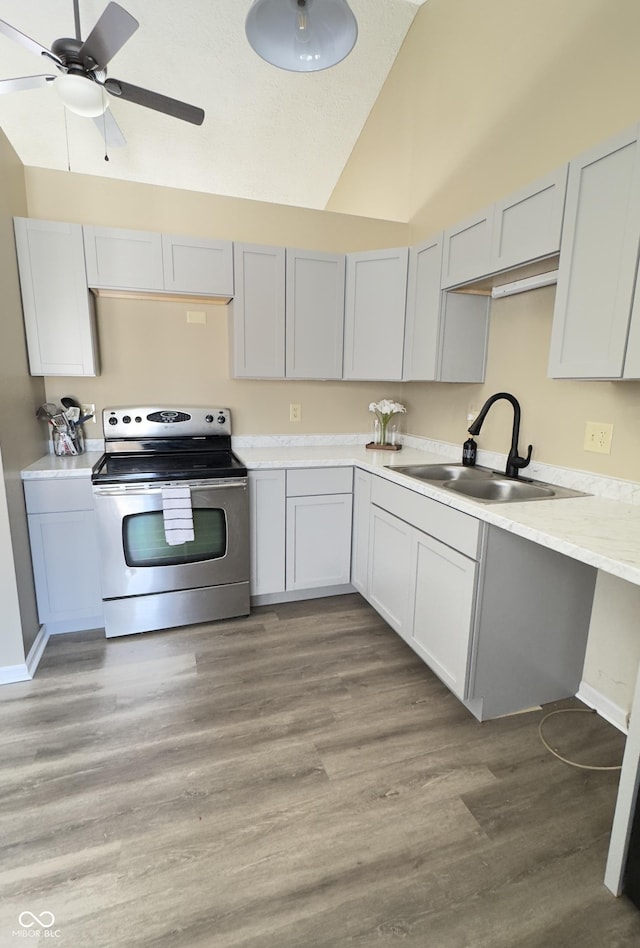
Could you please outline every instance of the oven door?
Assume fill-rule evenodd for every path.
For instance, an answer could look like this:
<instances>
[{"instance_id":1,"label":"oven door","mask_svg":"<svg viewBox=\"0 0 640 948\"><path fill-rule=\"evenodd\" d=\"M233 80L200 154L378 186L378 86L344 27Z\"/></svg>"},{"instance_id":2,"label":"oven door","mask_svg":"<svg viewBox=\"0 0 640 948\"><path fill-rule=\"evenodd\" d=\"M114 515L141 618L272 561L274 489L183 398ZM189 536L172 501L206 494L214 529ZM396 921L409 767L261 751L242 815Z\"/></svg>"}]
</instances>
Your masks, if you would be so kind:
<instances>
[{"instance_id":1,"label":"oven door","mask_svg":"<svg viewBox=\"0 0 640 948\"><path fill-rule=\"evenodd\" d=\"M93 486L102 558L102 590L104 600L178 590L184 590L249 581L249 539L247 478L236 479L190 483L195 539L175 546L168 544L165 539L162 506L162 484Z\"/></svg>"}]
</instances>

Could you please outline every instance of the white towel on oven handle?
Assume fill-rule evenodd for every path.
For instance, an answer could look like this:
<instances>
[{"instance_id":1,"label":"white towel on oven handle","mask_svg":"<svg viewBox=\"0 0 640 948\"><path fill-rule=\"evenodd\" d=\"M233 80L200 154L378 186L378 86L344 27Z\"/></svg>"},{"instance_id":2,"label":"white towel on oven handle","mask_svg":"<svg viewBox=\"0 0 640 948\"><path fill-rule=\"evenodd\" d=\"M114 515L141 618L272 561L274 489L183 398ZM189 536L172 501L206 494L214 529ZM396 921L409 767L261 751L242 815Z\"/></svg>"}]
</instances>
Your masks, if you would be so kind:
<instances>
[{"instance_id":1,"label":"white towel on oven handle","mask_svg":"<svg viewBox=\"0 0 640 948\"><path fill-rule=\"evenodd\" d=\"M171 546L195 540L191 494L190 487L162 487L163 521L166 543Z\"/></svg>"}]
</instances>

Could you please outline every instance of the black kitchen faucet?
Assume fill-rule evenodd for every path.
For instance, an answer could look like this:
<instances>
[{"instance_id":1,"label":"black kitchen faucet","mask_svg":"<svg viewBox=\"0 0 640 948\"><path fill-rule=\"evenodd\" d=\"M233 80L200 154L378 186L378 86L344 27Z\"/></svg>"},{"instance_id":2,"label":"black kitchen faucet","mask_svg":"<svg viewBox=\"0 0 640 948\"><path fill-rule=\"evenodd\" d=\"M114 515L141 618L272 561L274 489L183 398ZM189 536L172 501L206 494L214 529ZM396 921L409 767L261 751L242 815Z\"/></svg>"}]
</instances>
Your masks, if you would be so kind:
<instances>
[{"instance_id":1,"label":"black kitchen faucet","mask_svg":"<svg viewBox=\"0 0 640 948\"><path fill-rule=\"evenodd\" d=\"M502 399L507 400L512 406L514 411L511 444L507 460L505 473L507 477L518 478L520 469L528 466L531 459L532 445L528 446L526 459L518 455L518 445L521 411L518 400L511 393L500 392L491 396L487 399L473 423L468 429L469 433L473 435L478 435L488 411L495 402Z\"/></svg>"}]
</instances>

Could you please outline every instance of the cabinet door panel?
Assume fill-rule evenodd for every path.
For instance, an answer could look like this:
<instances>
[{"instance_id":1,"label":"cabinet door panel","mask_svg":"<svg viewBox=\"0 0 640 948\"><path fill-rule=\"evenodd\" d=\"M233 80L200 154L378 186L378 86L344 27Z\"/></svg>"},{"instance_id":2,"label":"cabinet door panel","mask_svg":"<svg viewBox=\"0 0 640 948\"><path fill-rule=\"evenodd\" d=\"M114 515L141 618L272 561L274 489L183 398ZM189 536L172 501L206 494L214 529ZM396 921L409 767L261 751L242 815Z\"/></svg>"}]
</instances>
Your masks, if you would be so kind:
<instances>
[{"instance_id":1,"label":"cabinet door panel","mask_svg":"<svg viewBox=\"0 0 640 948\"><path fill-rule=\"evenodd\" d=\"M232 351L233 355L232 372L237 377L284 378L285 367L284 346L285 322L285 248L243 244L234 244L235 296L231 305Z\"/></svg>"},{"instance_id":2,"label":"cabinet door panel","mask_svg":"<svg viewBox=\"0 0 640 948\"><path fill-rule=\"evenodd\" d=\"M409 593L413 563L412 550L413 546L412 527L383 510L372 506L369 530L369 600L372 605L396 632L406 639L410 639Z\"/></svg>"},{"instance_id":3,"label":"cabinet door panel","mask_svg":"<svg viewBox=\"0 0 640 948\"><path fill-rule=\"evenodd\" d=\"M486 209L445 231L442 276L442 288L447 288L465 283L491 273L491 248L494 207Z\"/></svg>"},{"instance_id":4,"label":"cabinet door panel","mask_svg":"<svg viewBox=\"0 0 640 948\"><path fill-rule=\"evenodd\" d=\"M398 380L402 378L408 256L408 247L390 250L347 255L345 310L344 379L370 379Z\"/></svg>"},{"instance_id":5,"label":"cabinet door panel","mask_svg":"<svg viewBox=\"0 0 640 948\"><path fill-rule=\"evenodd\" d=\"M282 592L285 588L285 471L281 470L249 471L250 534L251 540L251 595L258 595Z\"/></svg>"},{"instance_id":6,"label":"cabinet door panel","mask_svg":"<svg viewBox=\"0 0 640 948\"><path fill-rule=\"evenodd\" d=\"M559 252L565 199L568 165L564 165L555 171L502 200L496 203L491 266L496 272L520 265Z\"/></svg>"},{"instance_id":7,"label":"cabinet door panel","mask_svg":"<svg viewBox=\"0 0 640 948\"><path fill-rule=\"evenodd\" d=\"M436 238L409 249L408 276L403 374L404 380L433 380L437 379L439 326L440 314L442 251L442 232Z\"/></svg>"},{"instance_id":8,"label":"cabinet door panel","mask_svg":"<svg viewBox=\"0 0 640 948\"><path fill-rule=\"evenodd\" d=\"M39 618L42 623L67 621L73 622L84 617L94 617L102 614L102 601L100 581L100 567L95 514L92 510L59 513L33 514L28 515L28 523Z\"/></svg>"},{"instance_id":9,"label":"cabinet door panel","mask_svg":"<svg viewBox=\"0 0 640 948\"><path fill-rule=\"evenodd\" d=\"M287 590L346 584L350 582L350 564L352 496L343 494L302 497L291 497L287 499Z\"/></svg>"},{"instance_id":10,"label":"cabinet door panel","mask_svg":"<svg viewBox=\"0 0 640 948\"><path fill-rule=\"evenodd\" d=\"M459 699L466 697L475 587L476 563L429 536L416 531L416 548L412 595L413 607L412 642L417 652Z\"/></svg>"},{"instance_id":11,"label":"cabinet door panel","mask_svg":"<svg viewBox=\"0 0 640 948\"><path fill-rule=\"evenodd\" d=\"M88 282L90 287L132 290L164 291L164 286L161 234L143 231L96 227L84 225L85 250Z\"/></svg>"},{"instance_id":12,"label":"cabinet door panel","mask_svg":"<svg viewBox=\"0 0 640 948\"><path fill-rule=\"evenodd\" d=\"M342 377L345 275L345 254L324 254L317 252L286 249L286 376L293 378L311 378L338 379Z\"/></svg>"},{"instance_id":13,"label":"cabinet door panel","mask_svg":"<svg viewBox=\"0 0 640 948\"><path fill-rule=\"evenodd\" d=\"M570 162L563 235L550 350L549 376L561 378L619 378L622 374L634 285L640 230L640 152L636 128Z\"/></svg>"},{"instance_id":14,"label":"cabinet door panel","mask_svg":"<svg viewBox=\"0 0 640 948\"><path fill-rule=\"evenodd\" d=\"M98 367L93 300L87 286L82 229L81 225L16 218L14 224L30 370L32 375L94 376L98 374Z\"/></svg>"},{"instance_id":15,"label":"cabinet door panel","mask_svg":"<svg viewBox=\"0 0 640 948\"><path fill-rule=\"evenodd\" d=\"M200 240L195 238L162 234L164 286L166 290L179 293L229 298L233 296L234 289L233 274L233 245L231 241Z\"/></svg>"}]
</instances>

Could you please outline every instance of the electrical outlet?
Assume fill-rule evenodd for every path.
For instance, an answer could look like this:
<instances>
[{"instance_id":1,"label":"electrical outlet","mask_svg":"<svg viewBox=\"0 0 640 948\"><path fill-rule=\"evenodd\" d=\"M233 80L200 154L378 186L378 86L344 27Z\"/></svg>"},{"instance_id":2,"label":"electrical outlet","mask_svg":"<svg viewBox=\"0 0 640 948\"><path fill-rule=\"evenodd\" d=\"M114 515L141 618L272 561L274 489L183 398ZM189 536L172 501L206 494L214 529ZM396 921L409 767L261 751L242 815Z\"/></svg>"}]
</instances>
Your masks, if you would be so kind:
<instances>
[{"instance_id":1,"label":"electrical outlet","mask_svg":"<svg viewBox=\"0 0 640 948\"><path fill-rule=\"evenodd\" d=\"M585 431L584 446L584 450L597 453L610 454L613 431L613 424L593 422L587 422Z\"/></svg>"},{"instance_id":2,"label":"electrical outlet","mask_svg":"<svg viewBox=\"0 0 640 948\"><path fill-rule=\"evenodd\" d=\"M298 403L290 403L290 422L300 422L301 418L301 405Z\"/></svg>"},{"instance_id":3,"label":"electrical outlet","mask_svg":"<svg viewBox=\"0 0 640 948\"><path fill-rule=\"evenodd\" d=\"M95 424L97 420L95 414L95 404L81 404L81 416L92 415L90 421Z\"/></svg>"}]
</instances>

